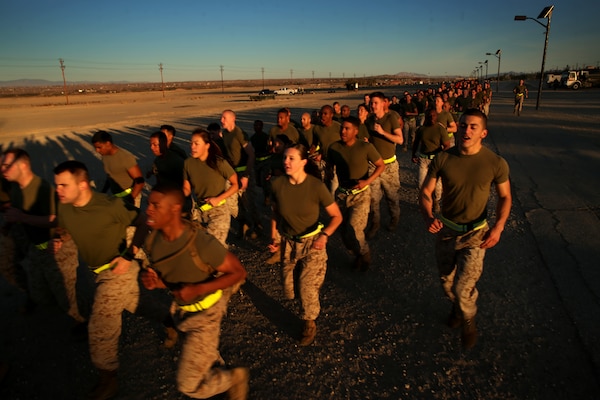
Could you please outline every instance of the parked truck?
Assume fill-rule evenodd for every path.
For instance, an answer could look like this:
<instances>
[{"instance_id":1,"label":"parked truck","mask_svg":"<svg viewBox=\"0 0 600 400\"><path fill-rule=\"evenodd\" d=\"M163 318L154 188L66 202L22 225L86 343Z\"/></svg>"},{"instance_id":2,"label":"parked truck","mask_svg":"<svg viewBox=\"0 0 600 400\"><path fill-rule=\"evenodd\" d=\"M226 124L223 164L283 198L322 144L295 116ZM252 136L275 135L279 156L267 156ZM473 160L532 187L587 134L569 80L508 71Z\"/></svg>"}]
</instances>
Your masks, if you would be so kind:
<instances>
[{"instance_id":1,"label":"parked truck","mask_svg":"<svg viewBox=\"0 0 600 400\"><path fill-rule=\"evenodd\" d=\"M561 78L561 82L562 86L576 90L582 87L587 87L600 86L600 68L588 68L581 70L572 70L563 72Z\"/></svg>"},{"instance_id":2,"label":"parked truck","mask_svg":"<svg viewBox=\"0 0 600 400\"><path fill-rule=\"evenodd\" d=\"M276 90L275 89L275 94L282 95L287 95L285 94L293 95L297 93L298 91L298 89L288 88L281 88Z\"/></svg>"},{"instance_id":3,"label":"parked truck","mask_svg":"<svg viewBox=\"0 0 600 400\"><path fill-rule=\"evenodd\" d=\"M562 76L561 74L557 74L549 73L547 76L546 83L549 88L560 86L561 82Z\"/></svg>"}]
</instances>

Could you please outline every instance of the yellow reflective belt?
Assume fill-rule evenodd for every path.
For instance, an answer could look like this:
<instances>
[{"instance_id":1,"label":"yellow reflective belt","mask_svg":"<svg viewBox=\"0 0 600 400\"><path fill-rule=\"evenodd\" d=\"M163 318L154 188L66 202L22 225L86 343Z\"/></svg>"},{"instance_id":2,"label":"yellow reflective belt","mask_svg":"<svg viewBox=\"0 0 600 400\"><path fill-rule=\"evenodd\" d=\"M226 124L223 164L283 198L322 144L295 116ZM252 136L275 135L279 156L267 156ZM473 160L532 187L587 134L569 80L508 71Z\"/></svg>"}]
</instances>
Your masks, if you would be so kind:
<instances>
[{"instance_id":1,"label":"yellow reflective belt","mask_svg":"<svg viewBox=\"0 0 600 400\"><path fill-rule=\"evenodd\" d=\"M205 212L210 210L216 207L224 205L226 202L225 198L224 200L221 200L216 206L212 206L210 203L205 203L199 206L196 206L200 211Z\"/></svg>"},{"instance_id":2,"label":"yellow reflective belt","mask_svg":"<svg viewBox=\"0 0 600 400\"><path fill-rule=\"evenodd\" d=\"M107 263L93 270L93 271L95 274L99 274L104 271L112 268L112 267L111 263Z\"/></svg>"},{"instance_id":3,"label":"yellow reflective belt","mask_svg":"<svg viewBox=\"0 0 600 400\"><path fill-rule=\"evenodd\" d=\"M217 303L222 296L222 290L220 289L213 293L208 295L202 300L192 304L186 305L178 305L182 310L190 312L196 312L203 311L211 307Z\"/></svg>"},{"instance_id":4,"label":"yellow reflective belt","mask_svg":"<svg viewBox=\"0 0 600 400\"><path fill-rule=\"evenodd\" d=\"M368 185L360 189L347 189L340 187L339 186L337 190L347 195L352 195L357 194L365 190L370 186Z\"/></svg>"},{"instance_id":5,"label":"yellow reflective belt","mask_svg":"<svg viewBox=\"0 0 600 400\"><path fill-rule=\"evenodd\" d=\"M132 193L132 188L129 188L119 193L113 195L116 197L120 198L125 197L130 194Z\"/></svg>"},{"instance_id":6,"label":"yellow reflective belt","mask_svg":"<svg viewBox=\"0 0 600 400\"><path fill-rule=\"evenodd\" d=\"M38 250L46 250L48 248L49 242L46 242L42 243L34 245L34 247Z\"/></svg>"},{"instance_id":7,"label":"yellow reflective belt","mask_svg":"<svg viewBox=\"0 0 600 400\"><path fill-rule=\"evenodd\" d=\"M453 230L460 232L466 233L467 232L479 230L483 228L487 225L487 219L470 224L458 224L446 218L439 214L439 219L447 226Z\"/></svg>"},{"instance_id":8,"label":"yellow reflective belt","mask_svg":"<svg viewBox=\"0 0 600 400\"><path fill-rule=\"evenodd\" d=\"M243 172L247 170L247 166L242 166L234 168L235 171L238 172Z\"/></svg>"},{"instance_id":9,"label":"yellow reflective belt","mask_svg":"<svg viewBox=\"0 0 600 400\"><path fill-rule=\"evenodd\" d=\"M320 233L323 228L324 228L324 224L322 223L318 223L318 225L316 229L315 230L303 235L295 235L297 236L288 235L284 233L282 233L282 235L292 240L297 241L314 236Z\"/></svg>"},{"instance_id":10,"label":"yellow reflective belt","mask_svg":"<svg viewBox=\"0 0 600 400\"><path fill-rule=\"evenodd\" d=\"M269 156L260 157L256 158L257 163L258 162L261 162L269 159L270 157L271 159L271 155L267 155Z\"/></svg>"},{"instance_id":11,"label":"yellow reflective belt","mask_svg":"<svg viewBox=\"0 0 600 400\"><path fill-rule=\"evenodd\" d=\"M389 164L394 162L395 160L396 162L396 155L393 156L387 159L383 160L384 164Z\"/></svg>"}]
</instances>

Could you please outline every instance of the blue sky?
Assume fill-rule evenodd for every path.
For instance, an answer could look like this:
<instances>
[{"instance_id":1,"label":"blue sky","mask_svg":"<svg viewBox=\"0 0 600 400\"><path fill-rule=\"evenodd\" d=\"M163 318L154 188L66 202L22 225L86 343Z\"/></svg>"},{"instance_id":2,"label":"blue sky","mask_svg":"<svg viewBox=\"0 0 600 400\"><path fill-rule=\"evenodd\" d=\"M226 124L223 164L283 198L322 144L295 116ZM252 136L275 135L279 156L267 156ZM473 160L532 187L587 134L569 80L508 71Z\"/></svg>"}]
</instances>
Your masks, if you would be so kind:
<instances>
[{"instance_id":1,"label":"blue sky","mask_svg":"<svg viewBox=\"0 0 600 400\"><path fill-rule=\"evenodd\" d=\"M488 61L488 75L497 73L498 58L484 55L502 48L501 71L540 71L545 29L534 21L513 21L515 15L534 17L547 5L555 4L551 25L546 69L600 64L600 2L596 0L547 2L506 0L502 2L453 0L439 1L287 1L256 0L252 1L150 0L89 1L5 0L0 5L0 80L33 79L62 80L58 58L64 59L67 81L160 81L159 63L163 64L164 81L219 80L222 64L224 79L261 79L263 67L265 79L310 78L341 77L364 76L413 72L428 75L470 75L479 62Z\"/></svg>"}]
</instances>

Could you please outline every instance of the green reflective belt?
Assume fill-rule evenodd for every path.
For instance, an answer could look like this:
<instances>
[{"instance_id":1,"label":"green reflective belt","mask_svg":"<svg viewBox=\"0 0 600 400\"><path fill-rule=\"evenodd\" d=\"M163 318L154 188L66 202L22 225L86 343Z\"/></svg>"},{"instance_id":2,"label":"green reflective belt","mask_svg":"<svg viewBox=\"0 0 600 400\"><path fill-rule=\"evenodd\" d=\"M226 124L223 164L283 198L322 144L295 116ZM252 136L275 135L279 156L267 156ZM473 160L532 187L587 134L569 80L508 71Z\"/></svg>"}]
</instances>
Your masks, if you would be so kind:
<instances>
[{"instance_id":1,"label":"green reflective belt","mask_svg":"<svg viewBox=\"0 0 600 400\"><path fill-rule=\"evenodd\" d=\"M237 172L243 172L247 170L247 166L240 166L233 169Z\"/></svg>"},{"instance_id":2,"label":"green reflective belt","mask_svg":"<svg viewBox=\"0 0 600 400\"><path fill-rule=\"evenodd\" d=\"M267 160L271 158L271 155L266 155L268 156L261 157L257 157L256 160L258 162L266 161Z\"/></svg>"},{"instance_id":3,"label":"green reflective belt","mask_svg":"<svg viewBox=\"0 0 600 400\"><path fill-rule=\"evenodd\" d=\"M483 228L487 225L487 220L485 219L478 221L466 224L458 224L440 215L439 218L444 224L444 225L449 227L449 228L458 232L466 233L467 232L479 230Z\"/></svg>"},{"instance_id":4,"label":"green reflective belt","mask_svg":"<svg viewBox=\"0 0 600 400\"><path fill-rule=\"evenodd\" d=\"M42 243L34 245L34 247L38 250L46 250L48 248L49 242L46 242Z\"/></svg>"},{"instance_id":5,"label":"green reflective belt","mask_svg":"<svg viewBox=\"0 0 600 400\"><path fill-rule=\"evenodd\" d=\"M201 205L197 205L196 208L203 212L209 211L215 207L221 206L225 204L226 202L225 198L224 200L222 200L215 206L213 206L209 203L205 203Z\"/></svg>"},{"instance_id":6,"label":"green reflective belt","mask_svg":"<svg viewBox=\"0 0 600 400\"><path fill-rule=\"evenodd\" d=\"M387 159L383 160L384 164L387 164L385 165L392 163L397 159L396 155L393 155L393 156Z\"/></svg>"},{"instance_id":7,"label":"green reflective belt","mask_svg":"<svg viewBox=\"0 0 600 400\"><path fill-rule=\"evenodd\" d=\"M132 193L132 188L128 188L121 192L116 194L114 194L114 196L120 198L125 197L130 194Z\"/></svg>"},{"instance_id":8,"label":"green reflective belt","mask_svg":"<svg viewBox=\"0 0 600 400\"><path fill-rule=\"evenodd\" d=\"M352 195L357 194L364 191L365 190L370 186L368 185L360 189L347 189L340 187L339 186L337 190L344 194L348 195Z\"/></svg>"},{"instance_id":9,"label":"green reflective belt","mask_svg":"<svg viewBox=\"0 0 600 400\"><path fill-rule=\"evenodd\" d=\"M206 310L216 304L220 299L222 297L223 291L220 289L204 297L204 299L195 303L187 305L178 305L182 310L190 312L198 312Z\"/></svg>"},{"instance_id":10,"label":"green reflective belt","mask_svg":"<svg viewBox=\"0 0 600 400\"><path fill-rule=\"evenodd\" d=\"M324 224L320 223L318 223L317 228L314 230L308 233L301 235L288 235L284 233L282 233L282 235L292 240L297 241L314 236L320 233L323 228L324 228Z\"/></svg>"}]
</instances>

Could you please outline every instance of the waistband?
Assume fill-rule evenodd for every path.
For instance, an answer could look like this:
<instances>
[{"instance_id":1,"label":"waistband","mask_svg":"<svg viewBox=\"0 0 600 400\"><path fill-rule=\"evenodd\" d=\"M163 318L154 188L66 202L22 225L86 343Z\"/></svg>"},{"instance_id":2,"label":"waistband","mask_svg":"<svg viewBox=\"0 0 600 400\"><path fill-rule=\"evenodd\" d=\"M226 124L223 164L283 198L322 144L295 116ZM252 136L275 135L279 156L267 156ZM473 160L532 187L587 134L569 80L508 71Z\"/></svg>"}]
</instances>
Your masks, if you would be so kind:
<instances>
[{"instance_id":1,"label":"waistband","mask_svg":"<svg viewBox=\"0 0 600 400\"><path fill-rule=\"evenodd\" d=\"M255 160L258 162L266 161L267 160L271 158L271 155L266 155L268 156L261 157L257 157Z\"/></svg>"},{"instance_id":2,"label":"waistband","mask_svg":"<svg viewBox=\"0 0 600 400\"><path fill-rule=\"evenodd\" d=\"M393 155L393 156L387 159L385 159L383 160L384 164L387 164L385 165L392 163L397 159L396 155Z\"/></svg>"},{"instance_id":3,"label":"waistband","mask_svg":"<svg viewBox=\"0 0 600 400\"><path fill-rule=\"evenodd\" d=\"M106 263L106 264L100 266L92 270L93 273L97 274L97 275L106 270L111 269L115 266L110 263Z\"/></svg>"},{"instance_id":4,"label":"waistband","mask_svg":"<svg viewBox=\"0 0 600 400\"><path fill-rule=\"evenodd\" d=\"M43 243L37 244L35 244L34 247L38 250L44 250L48 249L49 243L48 241Z\"/></svg>"},{"instance_id":5,"label":"waistband","mask_svg":"<svg viewBox=\"0 0 600 400\"><path fill-rule=\"evenodd\" d=\"M284 233L281 233L281 235L289 239L296 241L300 241L300 240L314 236L321 232L321 231L324 227L324 224L320 223L318 223L316 229L308 233L301 235L288 235Z\"/></svg>"},{"instance_id":6,"label":"waistband","mask_svg":"<svg viewBox=\"0 0 600 400\"><path fill-rule=\"evenodd\" d=\"M180 309L189 312L198 312L206 310L213 306L221 299L223 293L224 292L220 289L206 296L201 300L195 303L187 305L178 305Z\"/></svg>"},{"instance_id":7,"label":"waistband","mask_svg":"<svg viewBox=\"0 0 600 400\"><path fill-rule=\"evenodd\" d=\"M436 153L427 155L427 154L420 153L417 155L421 158L432 160L438 154Z\"/></svg>"},{"instance_id":8,"label":"waistband","mask_svg":"<svg viewBox=\"0 0 600 400\"><path fill-rule=\"evenodd\" d=\"M370 186L368 185L360 189L347 189L342 187L338 187L337 190L344 194L348 195L352 195L357 194L364 191L365 190Z\"/></svg>"},{"instance_id":9,"label":"waistband","mask_svg":"<svg viewBox=\"0 0 600 400\"><path fill-rule=\"evenodd\" d=\"M128 188L123 191L119 193L114 194L114 196L120 198L125 197L130 194L132 193L132 188Z\"/></svg>"},{"instance_id":10,"label":"waistband","mask_svg":"<svg viewBox=\"0 0 600 400\"><path fill-rule=\"evenodd\" d=\"M218 207L224 205L226 202L225 198L224 200L222 200L215 206L213 206L209 203L205 203L201 205L196 205L196 208L203 212L206 212L216 207Z\"/></svg>"},{"instance_id":11,"label":"waistband","mask_svg":"<svg viewBox=\"0 0 600 400\"><path fill-rule=\"evenodd\" d=\"M478 221L473 222L466 224L458 224L446 218L439 214L439 218L444 224L444 225L449 227L449 228L458 232L466 233L467 232L479 230L487 226L487 220L485 219Z\"/></svg>"},{"instance_id":12,"label":"waistband","mask_svg":"<svg viewBox=\"0 0 600 400\"><path fill-rule=\"evenodd\" d=\"M234 168L235 172L243 172L247 170L247 166L243 165L245 166L241 166Z\"/></svg>"},{"instance_id":13,"label":"waistband","mask_svg":"<svg viewBox=\"0 0 600 400\"><path fill-rule=\"evenodd\" d=\"M523 93L517 93L517 96L522 96L525 94Z\"/></svg>"}]
</instances>

